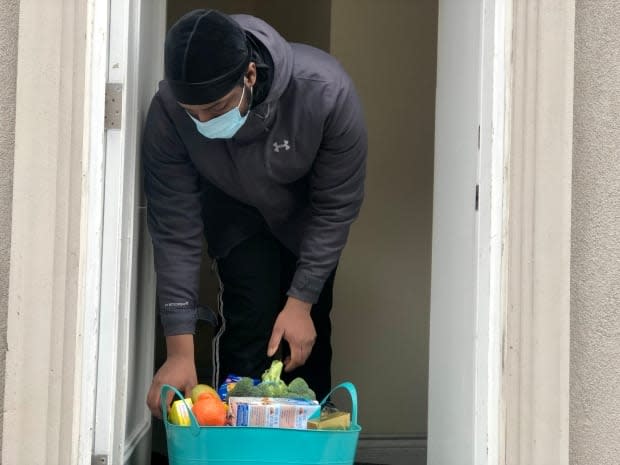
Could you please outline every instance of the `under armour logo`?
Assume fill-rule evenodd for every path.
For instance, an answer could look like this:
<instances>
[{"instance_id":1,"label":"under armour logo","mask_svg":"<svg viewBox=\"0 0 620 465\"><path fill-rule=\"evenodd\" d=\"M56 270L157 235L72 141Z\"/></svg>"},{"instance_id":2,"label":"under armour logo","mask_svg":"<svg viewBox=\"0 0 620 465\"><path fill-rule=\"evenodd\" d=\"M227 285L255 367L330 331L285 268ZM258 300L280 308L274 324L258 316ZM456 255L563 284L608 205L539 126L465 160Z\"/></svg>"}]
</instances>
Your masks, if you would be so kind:
<instances>
[{"instance_id":1,"label":"under armour logo","mask_svg":"<svg viewBox=\"0 0 620 465\"><path fill-rule=\"evenodd\" d=\"M282 144L279 144L276 142L273 143L273 148L275 152L280 152L280 149L284 149L286 151L290 150L289 140L284 140Z\"/></svg>"}]
</instances>

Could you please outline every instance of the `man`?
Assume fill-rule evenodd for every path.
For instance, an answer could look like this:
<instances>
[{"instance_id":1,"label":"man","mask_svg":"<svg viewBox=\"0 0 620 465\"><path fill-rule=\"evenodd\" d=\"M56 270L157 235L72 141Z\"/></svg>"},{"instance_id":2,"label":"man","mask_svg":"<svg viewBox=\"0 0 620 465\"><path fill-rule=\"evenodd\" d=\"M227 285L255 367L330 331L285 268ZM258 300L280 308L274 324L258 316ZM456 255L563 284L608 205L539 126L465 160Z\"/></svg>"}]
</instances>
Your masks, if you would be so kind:
<instances>
[{"instance_id":1,"label":"man","mask_svg":"<svg viewBox=\"0 0 620 465\"><path fill-rule=\"evenodd\" d=\"M198 312L198 285L204 233L220 279L219 329L214 339L214 385L218 385L228 373L257 377L269 366L272 356L284 356L286 381L301 375L321 399L331 388L330 311L335 270L351 224L358 215L363 197L367 141L360 103L350 79L332 56L310 46L287 43L273 28L258 18L245 15L229 16L214 10L195 10L182 17L168 32L165 45L165 77L151 103L143 141L144 178L148 207L148 223L154 247L160 317L166 339L167 359L155 375L146 401L154 415L160 416L159 393L163 382L187 391L197 383L193 339Z\"/></svg>"}]
</instances>

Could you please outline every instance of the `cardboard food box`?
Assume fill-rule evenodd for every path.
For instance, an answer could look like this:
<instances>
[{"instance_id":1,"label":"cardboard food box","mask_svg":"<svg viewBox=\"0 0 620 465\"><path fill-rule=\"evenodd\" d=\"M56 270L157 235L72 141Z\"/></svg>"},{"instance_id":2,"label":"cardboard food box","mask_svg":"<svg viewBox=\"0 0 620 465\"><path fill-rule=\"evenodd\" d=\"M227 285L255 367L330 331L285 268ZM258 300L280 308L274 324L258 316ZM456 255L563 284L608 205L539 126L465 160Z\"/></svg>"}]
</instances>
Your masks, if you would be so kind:
<instances>
[{"instance_id":1,"label":"cardboard food box","mask_svg":"<svg viewBox=\"0 0 620 465\"><path fill-rule=\"evenodd\" d=\"M351 424L350 413L338 411L325 415L321 415L320 418L308 420L307 429L313 429L338 430L348 430Z\"/></svg>"},{"instance_id":2,"label":"cardboard food box","mask_svg":"<svg viewBox=\"0 0 620 465\"><path fill-rule=\"evenodd\" d=\"M183 400L177 400L173 402L169 412L168 417L171 423L182 426L189 426L191 422L188 409L187 407L192 408L193 404L191 398L186 398L184 404Z\"/></svg>"},{"instance_id":3,"label":"cardboard food box","mask_svg":"<svg viewBox=\"0 0 620 465\"><path fill-rule=\"evenodd\" d=\"M229 397L229 412L228 421L231 426L254 426L280 428L284 428L307 429L308 418L320 408L319 402L315 401L296 399L257 397Z\"/></svg>"}]
</instances>

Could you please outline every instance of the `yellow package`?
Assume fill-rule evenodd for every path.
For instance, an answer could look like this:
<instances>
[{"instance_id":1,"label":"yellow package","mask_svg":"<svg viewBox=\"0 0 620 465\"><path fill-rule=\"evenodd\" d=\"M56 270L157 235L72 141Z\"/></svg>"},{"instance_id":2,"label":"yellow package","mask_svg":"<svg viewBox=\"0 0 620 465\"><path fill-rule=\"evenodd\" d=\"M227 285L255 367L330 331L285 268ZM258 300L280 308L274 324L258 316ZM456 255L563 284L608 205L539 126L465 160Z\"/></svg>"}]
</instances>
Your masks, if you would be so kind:
<instances>
[{"instance_id":1,"label":"yellow package","mask_svg":"<svg viewBox=\"0 0 620 465\"><path fill-rule=\"evenodd\" d=\"M340 412L340 411L325 415L321 415L320 419L312 419L308 420L307 427L309 429L343 430L348 430L350 427L350 413L346 412Z\"/></svg>"},{"instance_id":2,"label":"yellow package","mask_svg":"<svg viewBox=\"0 0 620 465\"><path fill-rule=\"evenodd\" d=\"M186 398L184 404L183 400L177 400L173 402L168 416L170 422L176 425L185 426L190 426L191 422L189 414L188 407L191 409L193 405L191 398Z\"/></svg>"}]
</instances>

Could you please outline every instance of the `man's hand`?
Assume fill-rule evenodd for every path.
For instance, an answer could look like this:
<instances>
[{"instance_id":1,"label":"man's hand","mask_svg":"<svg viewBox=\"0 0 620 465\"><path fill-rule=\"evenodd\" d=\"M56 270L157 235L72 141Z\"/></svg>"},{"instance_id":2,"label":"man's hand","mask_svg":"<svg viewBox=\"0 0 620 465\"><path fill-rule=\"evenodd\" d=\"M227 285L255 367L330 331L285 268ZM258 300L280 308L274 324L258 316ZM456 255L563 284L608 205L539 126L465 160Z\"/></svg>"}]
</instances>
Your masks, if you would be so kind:
<instances>
[{"instance_id":1,"label":"man's hand","mask_svg":"<svg viewBox=\"0 0 620 465\"><path fill-rule=\"evenodd\" d=\"M153 379L147 398L147 404L153 415L160 419L162 415L160 401L161 385L167 384L175 387L185 394L186 398L190 396L191 389L197 384L197 376L195 366L193 348L193 335L188 335L170 336L166 338L167 349L168 353L166 361L158 370ZM170 391L166 400L166 404L170 406L174 394Z\"/></svg>"},{"instance_id":2,"label":"man's hand","mask_svg":"<svg viewBox=\"0 0 620 465\"><path fill-rule=\"evenodd\" d=\"M289 296L283 310L280 313L276 320L268 346L267 356L271 357L275 354L283 338L288 342L290 349L290 356L284 360L285 371L289 372L305 363L311 352L316 338L316 333L314 325L310 315L312 304L300 300Z\"/></svg>"}]
</instances>

